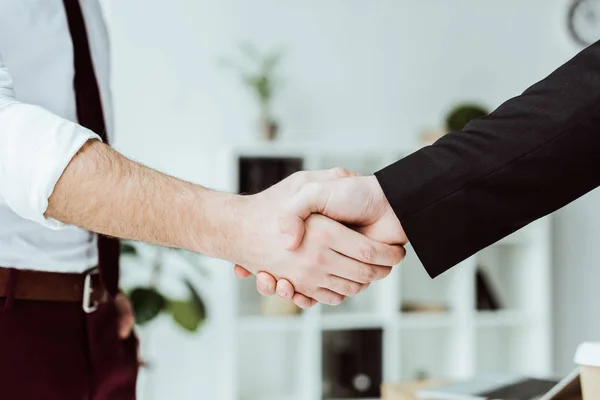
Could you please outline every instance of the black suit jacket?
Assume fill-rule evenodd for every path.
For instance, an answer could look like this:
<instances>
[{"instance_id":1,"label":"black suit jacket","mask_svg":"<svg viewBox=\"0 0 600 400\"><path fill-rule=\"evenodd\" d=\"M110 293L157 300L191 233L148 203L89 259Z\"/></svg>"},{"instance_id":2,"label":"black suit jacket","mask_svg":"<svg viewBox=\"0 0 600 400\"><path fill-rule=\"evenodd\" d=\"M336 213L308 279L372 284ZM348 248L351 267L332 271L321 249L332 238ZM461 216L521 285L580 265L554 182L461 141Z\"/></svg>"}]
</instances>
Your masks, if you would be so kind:
<instances>
[{"instance_id":1,"label":"black suit jacket","mask_svg":"<svg viewBox=\"0 0 600 400\"><path fill-rule=\"evenodd\" d=\"M401 222L411 244L430 275L434 277L486 247L537 219L556 210L600 185L600 41L581 52L546 78L528 89L521 95L506 102L488 116L473 121L460 132L449 133L432 145L424 148L376 173L377 178Z\"/></svg>"}]
</instances>

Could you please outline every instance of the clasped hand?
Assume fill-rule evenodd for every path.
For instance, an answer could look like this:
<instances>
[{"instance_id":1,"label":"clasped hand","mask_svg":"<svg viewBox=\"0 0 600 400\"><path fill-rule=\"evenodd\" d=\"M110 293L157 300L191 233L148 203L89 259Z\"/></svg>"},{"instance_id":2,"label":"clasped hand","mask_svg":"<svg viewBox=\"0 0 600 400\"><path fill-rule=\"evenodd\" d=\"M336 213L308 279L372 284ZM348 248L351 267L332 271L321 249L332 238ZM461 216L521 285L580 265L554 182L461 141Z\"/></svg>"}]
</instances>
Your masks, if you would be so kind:
<instances>
[{"instance_id":1,"label":"clasped hand","mask_svg":"<svg viewBox=\"0 0 600 400\"><path fill-rule=\"evenodd\" d=\"M264 295L278 295L295 303L302 308L309 308L317 302L332 305L340 304L346 296L353 296L363 291L371 282L385 278L390 273L393 266L399 264L405 255L404 245L407 240L401 225L374 176L360 176L339 168L328 170L296 173L265 191L248 197L248 206L254 211L244 214L260 218L267 211L278 215L275 227L268 224L275 218L268 218L263 221L248 221L250 226L258 226L263 233L256 232L254 243L249 243L255 253L246 260L240 260L235 267L235 274L242 279L256 273L257 290ZM272 235L275 231L276 243L261 240L265 233ZM277 247L267 249L267 245Z\"/></svg>"}]
</instances>

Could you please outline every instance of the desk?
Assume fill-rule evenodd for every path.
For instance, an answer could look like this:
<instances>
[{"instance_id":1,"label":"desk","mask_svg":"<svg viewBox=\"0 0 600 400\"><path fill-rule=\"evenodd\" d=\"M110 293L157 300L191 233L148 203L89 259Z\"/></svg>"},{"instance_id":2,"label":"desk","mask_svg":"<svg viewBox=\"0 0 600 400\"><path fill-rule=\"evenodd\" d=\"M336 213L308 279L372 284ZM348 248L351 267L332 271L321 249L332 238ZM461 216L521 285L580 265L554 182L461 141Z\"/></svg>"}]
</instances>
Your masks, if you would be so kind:
<instances>
[{"instance_id":1,"label":"desk","mask_svg":"<svg viewBox=\"0 0 600 400\"><path fill-rule=\"evenodd\" d=\"M416 394L418 390L444 385L449 383L449 381L439 380L424 380L422 381L411 381L400 383L385 383L381 385L382 400L418 400Z\"/></svg>"}]
</instances>

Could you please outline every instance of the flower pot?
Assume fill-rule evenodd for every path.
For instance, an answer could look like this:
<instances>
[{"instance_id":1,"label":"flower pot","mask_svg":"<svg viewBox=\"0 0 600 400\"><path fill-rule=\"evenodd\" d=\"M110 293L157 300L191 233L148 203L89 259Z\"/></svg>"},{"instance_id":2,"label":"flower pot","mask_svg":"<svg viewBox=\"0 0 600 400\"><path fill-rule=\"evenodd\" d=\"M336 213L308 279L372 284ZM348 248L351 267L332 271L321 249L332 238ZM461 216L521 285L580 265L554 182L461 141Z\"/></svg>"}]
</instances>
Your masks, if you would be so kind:
<instances>
[{"instance_id":1,"label":"flower pot","mask_svg":"<svg viewBox=\"0 0 600 400\"><path fill-rule=\"evenodd\" d=\"M277 122L270 120L262 120L260 126L262 140L272 141L276 139L278 135L279 127Z\"/></svg>"}]
</instances>

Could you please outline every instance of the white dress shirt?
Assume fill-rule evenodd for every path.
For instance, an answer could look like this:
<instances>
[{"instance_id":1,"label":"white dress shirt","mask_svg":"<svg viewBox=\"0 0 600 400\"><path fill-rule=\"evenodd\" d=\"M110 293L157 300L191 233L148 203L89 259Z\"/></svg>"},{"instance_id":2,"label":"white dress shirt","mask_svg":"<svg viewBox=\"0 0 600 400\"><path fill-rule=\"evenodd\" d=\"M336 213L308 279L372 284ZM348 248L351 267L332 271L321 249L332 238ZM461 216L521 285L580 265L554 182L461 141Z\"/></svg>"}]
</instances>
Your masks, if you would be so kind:
<instances>
[{"instance_id":1,"label":"white dress shirt","mask_svg":"<svg viewBox=\"0 0 600 400\"><path fill-rule=\"evenodd\" d=\"M97 264L97 252L94 235L84 230L44 217L49 198L57 181L73 156L87 140L100 138L92 132L76 124L76 111L73 84L74 71L72 44L62 0L0 0L0 266L60 272L81 272ZM81 2L105 115L107 130L111 130L111 110L110 105L108 39L98 0L86 0Z\"/></svg>"}]
</instances>

